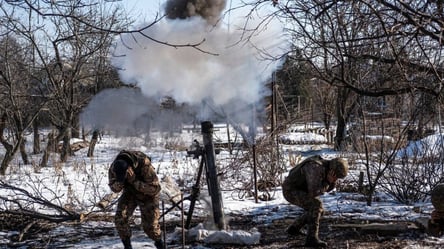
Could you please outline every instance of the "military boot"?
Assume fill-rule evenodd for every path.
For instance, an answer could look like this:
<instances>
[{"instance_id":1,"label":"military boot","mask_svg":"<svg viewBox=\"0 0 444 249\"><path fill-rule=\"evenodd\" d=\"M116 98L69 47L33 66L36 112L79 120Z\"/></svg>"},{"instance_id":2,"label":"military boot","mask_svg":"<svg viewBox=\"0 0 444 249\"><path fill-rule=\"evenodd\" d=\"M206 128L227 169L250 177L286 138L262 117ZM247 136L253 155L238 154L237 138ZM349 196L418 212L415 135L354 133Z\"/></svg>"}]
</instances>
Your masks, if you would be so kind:
<instances>
[{"instance_id":1,"label":"military boot","mask_svg":"<svg viewBox=\"0 0 444 249\"><path fill-rule=\"evenodd\" d=\"M305 246L310 247L320 247L325 248L327 247L327 243L321 240L316 236L312 236L308 235L306 239Z\"/></svg>"},{"instance_id":2,"label":"military boot","mask_svg":"<svg viewBox=\"0 0 444 249\"><path fill-rule=\"evenodd\" d=\"M299 235L307 235L307 233L303 228L307 223L307 216L308 215L304 214L296 220L295 221L294 223L289 226L286 230L287 233L294 236Z\"/></svg>"},{"instance_id":3,"label":"military boot","mask_svg":"<svg viewBox=\"0 0 444 249\"><path fill-rule=\"evenodd\" d=\"M323 247L323 248L327 247L327 243L319 239L318 235L319 233L319 221L321 214L322 213L317 213L307 219L308 225L308 229L307 236L305 244L305 246L310 247Z\"/></svg>"},{"instance_id":4,"label":"military boot","mask_svg":"<svg viewBox=\"0 0 444 249\"><path fill-rule=\"evenodd\" d=\"M124 246L124 249L132 249L132 247L131 243L130 238L125 238L121 240L123 241L122 242Z\"/></svg>"}]
</instances>

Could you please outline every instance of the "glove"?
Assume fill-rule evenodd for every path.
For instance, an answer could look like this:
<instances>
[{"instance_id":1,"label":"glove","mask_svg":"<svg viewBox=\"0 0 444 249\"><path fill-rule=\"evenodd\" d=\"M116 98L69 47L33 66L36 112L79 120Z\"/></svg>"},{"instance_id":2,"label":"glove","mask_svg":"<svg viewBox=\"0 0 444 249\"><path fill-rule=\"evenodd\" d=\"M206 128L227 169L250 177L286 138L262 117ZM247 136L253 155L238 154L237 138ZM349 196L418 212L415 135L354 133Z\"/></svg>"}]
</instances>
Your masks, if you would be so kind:
<instances>
[{"instance_id":1,"label":"glove","mask_svg":"<svg viewBox=\"0 0 444 249\"><path fill-rule=\"evenodd\" d=\"M120 182L115 182L109 185L111 189L114 193L118 193L118 192L122 191L122 190L124 186L124 184Z\"/></svg>"}]
</instances>

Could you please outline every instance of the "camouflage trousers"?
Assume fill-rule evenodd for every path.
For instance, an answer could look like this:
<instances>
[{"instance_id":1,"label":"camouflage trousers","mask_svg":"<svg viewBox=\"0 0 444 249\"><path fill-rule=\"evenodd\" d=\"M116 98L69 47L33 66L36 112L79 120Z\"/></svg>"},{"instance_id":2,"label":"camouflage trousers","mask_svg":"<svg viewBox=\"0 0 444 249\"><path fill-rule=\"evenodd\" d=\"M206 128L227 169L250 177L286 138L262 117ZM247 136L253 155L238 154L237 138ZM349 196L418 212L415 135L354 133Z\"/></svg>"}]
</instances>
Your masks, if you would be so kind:
<instances>
[{"instance_id":1,"label":"camouflage trousers","mask_svg":"<svg viewBox=\"0 0 444 249\"><path fill-rule=\"evenodd\" d=\"M158 221L160 216L159 205L159 197L148 197L143 200L138 199L132 194L124 191L119 199L115 216L115 225L119 235L121 239L129 239L132 234L129 222L129 219L133 214L137 206L139 207L141 215L142 222L142 226L144 231L152 240L156 241L161 239L161 231L160 226Z\"/></svg>"},{"instance_id":2,"label":"camouflage trousers","mask_svg":"<svg viewBox=\"0 0 444 249\"><path fill-rule=\"evenodd\" d=\"M323 203L319 197L309 197L308 193L304 191L298 190L294 190L283 187L283 195L286 200L292 204L296 205L304 209L305 213L300 217L293 222L292 226L299 228L306 224L308 225L308 235L318 236L317 235L319 227L319 220L322 215L323 211Z\"/></svg>"}]
</instances>

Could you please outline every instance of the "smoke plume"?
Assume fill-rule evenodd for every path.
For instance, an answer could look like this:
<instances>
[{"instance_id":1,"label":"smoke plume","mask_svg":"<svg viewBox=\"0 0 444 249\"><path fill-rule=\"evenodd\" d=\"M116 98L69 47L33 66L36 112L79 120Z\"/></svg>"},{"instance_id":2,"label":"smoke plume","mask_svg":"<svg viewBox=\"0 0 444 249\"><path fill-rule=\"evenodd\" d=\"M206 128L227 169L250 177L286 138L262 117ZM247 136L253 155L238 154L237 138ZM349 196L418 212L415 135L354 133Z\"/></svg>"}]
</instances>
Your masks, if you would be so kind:
<instances>
[{"instance_id":1,"label":"smoke plume","mask_svg":"<svg viewBox=\"0 0 444 249\"><path fill-rule=\"evenodd\" d=\"M195 16L199 16L206 20L211 24L216 24L220 17L222 12L225 8L226 4L226 0L170 0L166 2L165 11L168 18L173 19L184 19Z\"/></svg>"},{"instance_id":2,"label":"smoke plume","mask_svg":"<svg viewBox=\"0 0 444 249\"><path fill-rule=\"evenodd\" d=\"M208 24L208 19L213 20L219 18L220 12L226 1L216 0L210 1L196 0L192 1L170 0L166 6L170 17L179 17L175 19L166 18L162 20L140 34L131 34L121 37L114 52L113 64L118 68L122 68L119 73L122 81L126 83L136 85L141 89L141 93L148 99L159 101L164 96L170 96L178 103L186 103L191 106L203 106L199 117L203 120L209 120L211 113L214 109L223 110L224 114L231 117L244 117L251 119L251 110L248 106L259 101L266 91L264 85L270 81L273 72L281 65L281 61L264 59L264 58L282 55L288 48L286 40L282 34L282 25L269 21L265 28L258 30L259 23L264 19L257 18L250 19L246 23L245 15L241 15L237 18L232 14L229 20L225 19L218 26ZM144 113L153 107L145 99L141 100L140 107L136 107L137 99L131 100L127 93L126 98L130 101L118 101L118 109L107 112L122 118L130 114L118 115L117 110L127 110L135 115ZM170 46L156 42L145 37L150 37L173 45L196 44L202 42L198 49L192 47ZM107 98L101 95L102 101L94 101L96 111L100 103L106 105L105 100L113 101L113 98ZM98 116L90 115L88 122L96 125ZM116 99L119 93L111 92ZM115 123L123 124L124 120L119 120ZM137 120L132 115L129 120ZM102 124L108 123L102 120ZM205 102L207 106L201 104Z\"/></svg>"},{"instance_id":3,"label":"smoke plume","mask_svg":"<svg viewBox=\"0 0 444 249\"><path fill-rule=\"evenodd\" d=\"M236 100L242 100L252 104L259 99L265 82L270 79L274 70L280 65L280 61L270 61L263 58L265 52L269 55L280 55L285 44L280 25L269 25L267 29L255 35L247 42L240 42L240 37L248 35L248 31L221 26L216 28L208 25L204 20L198 17L183 20L163 20L144 32L145 35L172 44L193 44L204 41L199 48L210 53L206 53L191 47L184 47L178 48L154 42L140 35L130 35L122 37L122 42L118 44L114 64L118 67L123 69L120 73L121 79L125 82L138 85L146 96L172 96L176 101L194 104L200 103L204 100L209 99L216 105L223 105ZM259 23L250 23L252 29ZM236 27L233 23L231 27Z\"/></svg>"},{"instance_id":4,"label":"smoke plume","mask_svg":"<svg viewBox=\"0 0 444 249\"><path fill-rule=\"evenodd\" d=\"M137 125L145 125L149 122L143 119L147 119L147 114L158 113L159 106L155 101L151 100L143 95L135 89L131 88L122 88L118 89L110 89L104 90L95 96L83 112L81 116L82 121L87 124L91 124L98 129L108 129L118 131L123 134L127 133L131 134L134 130L138 128Z\"/></svg>"}]
</instances>

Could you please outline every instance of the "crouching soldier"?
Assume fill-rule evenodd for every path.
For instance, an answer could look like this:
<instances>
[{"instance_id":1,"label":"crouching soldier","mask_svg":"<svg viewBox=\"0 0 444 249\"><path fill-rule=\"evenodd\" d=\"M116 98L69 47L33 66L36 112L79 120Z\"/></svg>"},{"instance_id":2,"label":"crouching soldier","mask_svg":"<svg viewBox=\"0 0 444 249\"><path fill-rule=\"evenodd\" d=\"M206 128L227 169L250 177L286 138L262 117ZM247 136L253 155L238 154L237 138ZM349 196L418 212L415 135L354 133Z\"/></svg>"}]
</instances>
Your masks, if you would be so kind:
<instances>
[{"instance_id":1,"label":"crouching soldier","mask_svg":"<svg viewBox=\"0 0 444 249\"><path fill-rule=\"evenodd\" d=\"M305 246L316 247L327 247L327 243L318 238L320 218L323 212L323 204L319 196L334 189L338 178L344 178L348 172L348 164L346 160L341 158L337 158L330 160L323 159L319 156L314 156L306 159L291 170L285 179L282 188L284 197L287 201L304 209L304 214L293 222L294 223L287 228L287 232L292 235L302 234L301 229L307 224L307 234Z\"/></svg>"},{"instance_id":2,"label":"crouching soldier","mask_svg":"<svg viewBox=\"0 0 444 249\"><path fill-rule=\"evenodd\" d=\"M131 249L131 231L129 223L129 219L132 215L137 206L139 206L142 222L143 230L151 239L155 241L155 246L159 249L164 247L164 243L161 238L161 232L158 220L160 216L159 207L160 193L161 187L154 168L151 163L150 158L143 153L138 151L131 151L123 150L117 156L109 168L109 185L112 191L116 193L123 191L118 201L115 217L115 226L122 241L125 249Z\"/></svg>"},{"instance_id":3,"label":"crouching soldier","mask_svg":"<svg viewBox=\"0 0 444 249\"><path fill-rule=\"evenodd\" d=\"M444 233L444 183L440 183L435 186L431 191L430 196L431 194L431 200L432 204L435 209L432 211L431 215L431 219L429 220L428 227L428 233L433 236L437 237L441 237Z\"/></svg>"}]
</instances>

